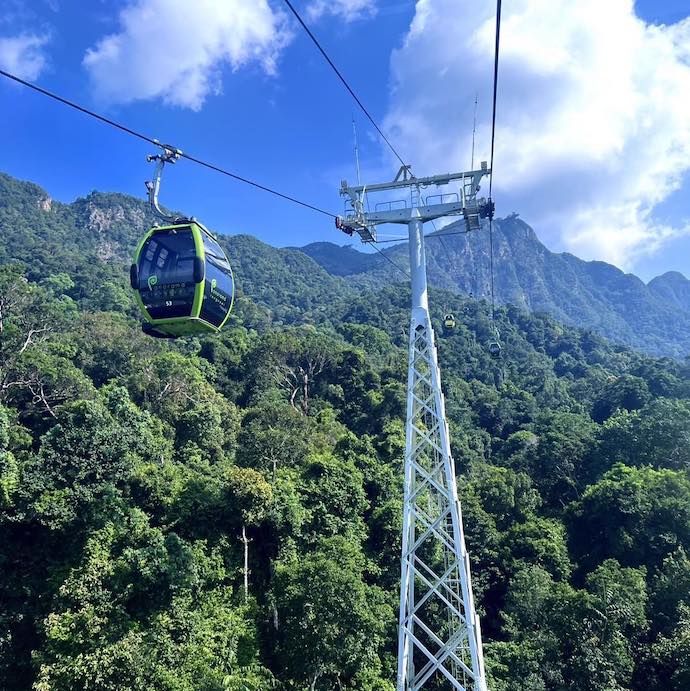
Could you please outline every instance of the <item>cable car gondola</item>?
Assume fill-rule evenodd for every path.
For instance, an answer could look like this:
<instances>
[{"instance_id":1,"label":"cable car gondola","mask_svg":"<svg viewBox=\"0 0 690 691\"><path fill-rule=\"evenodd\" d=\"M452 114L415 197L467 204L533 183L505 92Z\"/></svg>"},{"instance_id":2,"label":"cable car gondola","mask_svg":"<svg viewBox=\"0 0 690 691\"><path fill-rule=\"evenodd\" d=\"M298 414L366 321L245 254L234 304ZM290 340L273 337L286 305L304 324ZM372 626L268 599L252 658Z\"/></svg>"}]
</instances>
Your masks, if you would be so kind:
<instances>
[{"instance_id":1,"label":"cable car gondola","mask_svg":"<svg viewBox=\"0 0 690 691\"><path fill-rule=\"evenodd\" d=\"M195 219L180 218L166 215L158 206L158 194L163 165L167 162L175 163L181 152L163 146L164 153L158 156L149 156L148 160L158 160L155 179L147 185L151 206L168 224L150 229L138 244L130 271L130 281L145 320L142 325L144 332L155 337L170 338L198 334L218 332L228 319L234 300L234 281L231 267L225 254L211 233Z\"/></svg>"},{"instance_id":2,"label":"cable car gondola","mask_svg":"<svg viewBox=\"0 0 690 691\"><path fill-rule=\"evenodd\" d=\"M445 330L449 331L455 329L456 323L453 313L449 313L444 316L443 324Z\"/></svg>"},{"instance_id":3,"label":"cable car gondola","mask_svg":"<svg viewBox=\"0 0 690 691\"><path fill-rule=\"evenodd\" d=\"M490 342L488 346L488 351L492 358L496 359L500 358L502 352L502 348L500 344L500 333L494 325L494 338ZM493 309L492 311L492 321L493 319Z\"/></svg>"},{"instance_id":4,"label":"cable car gondola","mask_svg":"<svg viewBox=\"0 0 690 691\"><path fill-rule=\"evenodd\" d=\"M152 228L140 242L131 269L131 285L137 293L139 305L146 320L141 328L152 336L175 337L219 331L228 319L234 300L234 282L231 267L219 245L207 230L197 221Z\"/></svg>"}]
</instances>

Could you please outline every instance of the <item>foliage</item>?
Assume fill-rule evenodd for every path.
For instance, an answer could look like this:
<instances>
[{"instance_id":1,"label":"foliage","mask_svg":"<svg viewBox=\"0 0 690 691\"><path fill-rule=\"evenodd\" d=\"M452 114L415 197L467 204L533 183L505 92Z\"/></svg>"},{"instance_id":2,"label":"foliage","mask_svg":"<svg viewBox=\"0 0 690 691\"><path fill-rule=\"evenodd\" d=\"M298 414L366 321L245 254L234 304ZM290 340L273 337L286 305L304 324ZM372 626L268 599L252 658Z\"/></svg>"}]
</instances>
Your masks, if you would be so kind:
<instances>
[{"instance_id":1,"label":"foliage","mask_svg":"<svg viewBox=\"0 0 690 691\"><path fill-rule=\"evenodd\" d=\"M126 282L127 256L149 220L144 205L124 196L94 193L70 206L48 201L41 189L0 176L0 439L0 689L90 689L392 691L395 677L404 436L407 288L334 278L296 250L276 250L247 237L225 238L243 291L228 329L216 337L160 342L141 336ZM493 332L487 303L432 289L435 323L445 310L455 313L458 328L437 340L477 606L481 616L491 690L685 690L689 682L690 626L690 363L645 356L557 322L555 318L508 307L496 310L505 354L497 362L486 351ZM341 272L354 270L350 252Z\"/></svg>"}]
</instances>

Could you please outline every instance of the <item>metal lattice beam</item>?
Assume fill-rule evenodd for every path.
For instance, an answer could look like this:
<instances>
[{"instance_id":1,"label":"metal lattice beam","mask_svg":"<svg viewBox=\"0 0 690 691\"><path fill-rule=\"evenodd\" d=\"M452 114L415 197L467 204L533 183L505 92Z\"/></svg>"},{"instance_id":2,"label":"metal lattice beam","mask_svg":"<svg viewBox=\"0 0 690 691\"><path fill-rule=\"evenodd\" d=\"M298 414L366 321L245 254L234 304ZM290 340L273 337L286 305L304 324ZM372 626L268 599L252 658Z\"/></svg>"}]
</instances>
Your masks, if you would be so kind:
<instances>
[{"instance_id":1,"label":"metal lattice beam","mask_svg":"<svg viewBox=\"0 0 690 691\"><path fill-rule=\"evenodd\" d=\"M407 167L403 167L392 183L352 187L343 182L341 194L349 199L350 210L346 217L337 219L336 226L351 236L356 231L365 243L376 241L375 225L381 223L404 223L408 225L412 303L409 346L403 521L397 691L486 691L480 624L475 610L453 459L451 455L448 429L433 330L429 316L423 223L450 214L463 214L469 230L477 228L490 209L490 201L476 199L481 178L490 173L485 163L480 170L415 179ZM365 212L365 194L409 188L410 199L401 206ZM447 195L421 196L425 187L447 185L452 181L460 181L460 194L448 202Z\"/></svg>"},{"instance_id":2,"label":"metal lattice beam","mask_svg":"<svg viewBox=\"0 0 690 691\"><path fill-rule=\"evenodd\" d=\"M420 306L413 310L410 331L407 425L403 530L402 580L400 607L398 691L416 691L426 688L440 688L461 691L484 691L486 687L479 625L473 602L468 559L465 547L460 506L457 494L454 463L450 452L449 437L433 332L427 308Z\"/></svg>"}]
</instances>

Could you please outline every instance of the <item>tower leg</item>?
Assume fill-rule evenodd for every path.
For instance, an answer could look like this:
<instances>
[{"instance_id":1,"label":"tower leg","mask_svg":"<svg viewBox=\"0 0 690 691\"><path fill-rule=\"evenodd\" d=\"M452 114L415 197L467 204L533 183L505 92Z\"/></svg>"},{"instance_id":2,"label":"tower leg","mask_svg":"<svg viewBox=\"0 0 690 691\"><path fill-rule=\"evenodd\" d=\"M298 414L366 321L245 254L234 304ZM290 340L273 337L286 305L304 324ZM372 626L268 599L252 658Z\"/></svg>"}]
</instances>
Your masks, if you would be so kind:
<instances>
[{"instance_id":1,"label":"tower leg","mask_svg":"<svg viewBox=\"0 0 690 691\"><path fill-rule=\"evenodd\" d=\"M418 217L409 223L412 282L412 315L410 327L404 492L397 691L420 691L424 689L449 689L455 691L486 691L486 685L479 622L475 612L454 465L451 453L434 336L429 316L422 222Z\"/></svg>"}]
</instances>

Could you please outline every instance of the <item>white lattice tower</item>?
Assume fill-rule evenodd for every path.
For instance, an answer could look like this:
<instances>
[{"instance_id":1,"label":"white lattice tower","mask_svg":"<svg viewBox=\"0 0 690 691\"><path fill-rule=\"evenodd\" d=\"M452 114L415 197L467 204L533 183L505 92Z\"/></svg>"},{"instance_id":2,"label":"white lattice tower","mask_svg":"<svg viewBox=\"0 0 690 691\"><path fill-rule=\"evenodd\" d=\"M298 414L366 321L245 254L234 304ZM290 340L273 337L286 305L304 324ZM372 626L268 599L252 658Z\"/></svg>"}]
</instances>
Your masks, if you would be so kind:
<instances>
[{"instance_id":1,"label":"white lattice tower","mask_svg":"<svg viewBox=\"0 0 690 691\"><path fill-rule=\"evenodd\" d=\"M420 219L410 222L410 248L413 306L410 328L402 558L398 669L398 691L417 691L423 689L449 689L461 691L485 691L486 687L479 622L475 611L453 460L451 453L435 343L428 308L422 225Z\"/></svg>"},{"instance_id":2,"label":"white lattice tower","mask_svg":"<svg viewBox=\"0 0 690 691\"><path fill-rule=\"evenodd\" d=\"M483 161L479 170L419 178L413 177L408 166L403 166L393 182L352 186L343 181L340 193L349 199L350 211L346 217L337 219L336 226L350 235L358 233L364 242L376 242L376 224L407 224L409 236L412 312L410 329L404 481L403 533L398 651L397 691L487 691L479 621L475 611L454 464L451 452L435 342L429 314L423 228L423 222L453 215L463 214L468 231L478 228L481 220L492 212L491 200L477 199L481 179L491 173ZM364 212L366 194L404 190L410 193L410 200L387 201L377 205L375 211ZM439 194L423 197L421 191L431 187L443 187L453 182L459 183L460 194Z\"/></svg>"}]
</instances>

